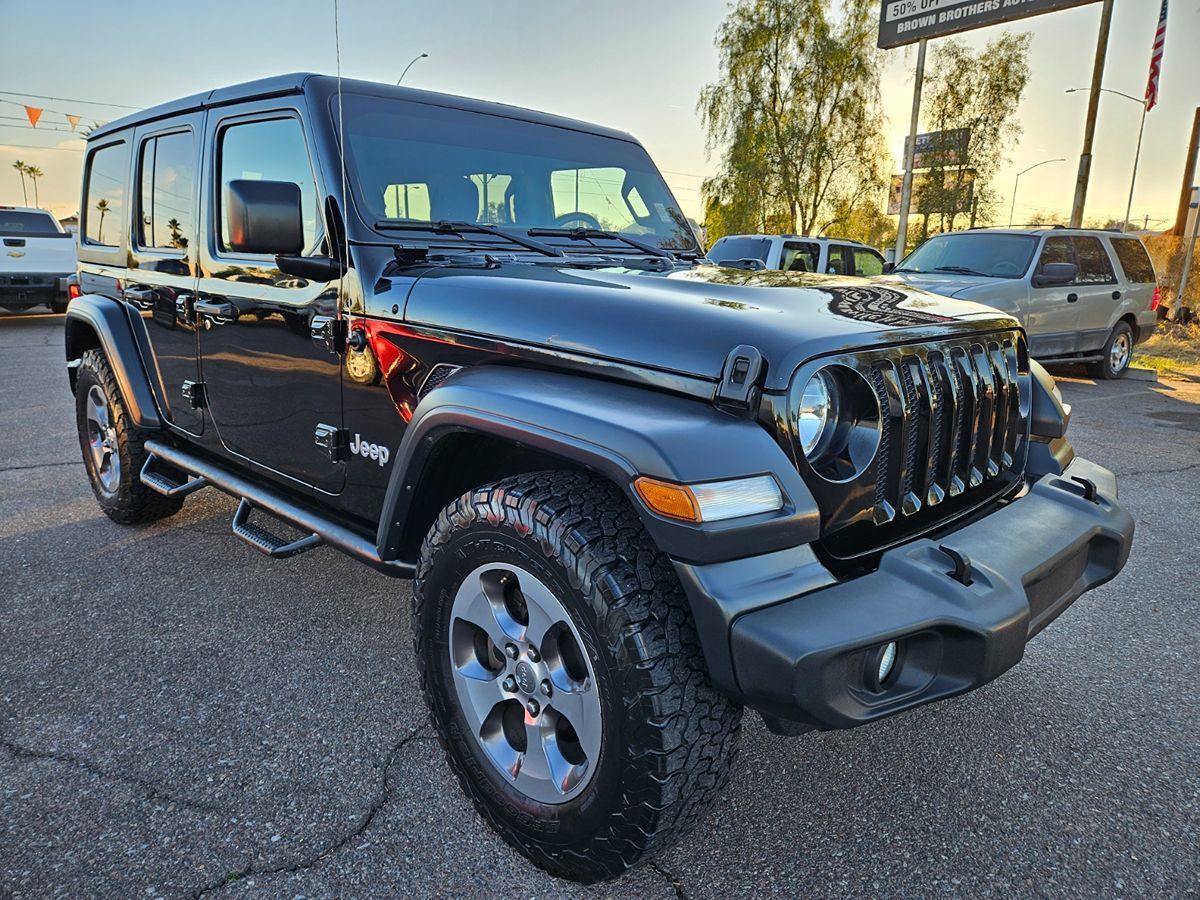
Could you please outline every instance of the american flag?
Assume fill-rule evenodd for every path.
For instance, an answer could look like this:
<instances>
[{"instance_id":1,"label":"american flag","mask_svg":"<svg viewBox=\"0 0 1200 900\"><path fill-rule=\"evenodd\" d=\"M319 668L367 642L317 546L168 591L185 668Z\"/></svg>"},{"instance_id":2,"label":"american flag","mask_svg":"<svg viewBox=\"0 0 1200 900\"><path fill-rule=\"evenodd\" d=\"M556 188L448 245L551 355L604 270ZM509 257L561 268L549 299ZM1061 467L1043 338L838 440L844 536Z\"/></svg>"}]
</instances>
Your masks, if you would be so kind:
<instances>
[{"instance_id":1,"label":"american flag","mask_svg":"<svg viewBox=\"0 0 1200 900\"><path fill-rule=\"evenodd\" d=\"M1145 95L1145 102L1147 111L1151 110L1157 105L1159 98L1159 84L1164 54L1167 26L1168 0L1163 0L1160 17L1158 24L1154 41L1150 66L1149 80Z\"/></svg>"}]
</instances>

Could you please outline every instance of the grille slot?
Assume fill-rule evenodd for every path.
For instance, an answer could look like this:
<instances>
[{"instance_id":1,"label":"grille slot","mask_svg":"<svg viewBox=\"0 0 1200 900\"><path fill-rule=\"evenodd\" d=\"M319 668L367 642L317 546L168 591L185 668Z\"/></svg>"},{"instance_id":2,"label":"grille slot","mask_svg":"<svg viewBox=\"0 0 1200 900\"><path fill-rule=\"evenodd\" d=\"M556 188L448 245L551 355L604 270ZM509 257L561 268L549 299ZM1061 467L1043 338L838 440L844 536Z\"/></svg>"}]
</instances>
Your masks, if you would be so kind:
<instances>
[{"instance_id":1,"label":"grille slot","mask_svg":"<svg viewBox=\"0 0 1200 900\"><path fill-rule=\"evenodd\" d=\"M870 376L885 412L875 495L877 524L882 510L893 509L905 517L974 488L1012 468L1021 424L1017 335L1006 335L993 339L896 351L871 366ZM886 447L900 446L899 460L888 458ZM889 392L885 386L894 379L897 389Z\"/></svg>"}]
</instances>

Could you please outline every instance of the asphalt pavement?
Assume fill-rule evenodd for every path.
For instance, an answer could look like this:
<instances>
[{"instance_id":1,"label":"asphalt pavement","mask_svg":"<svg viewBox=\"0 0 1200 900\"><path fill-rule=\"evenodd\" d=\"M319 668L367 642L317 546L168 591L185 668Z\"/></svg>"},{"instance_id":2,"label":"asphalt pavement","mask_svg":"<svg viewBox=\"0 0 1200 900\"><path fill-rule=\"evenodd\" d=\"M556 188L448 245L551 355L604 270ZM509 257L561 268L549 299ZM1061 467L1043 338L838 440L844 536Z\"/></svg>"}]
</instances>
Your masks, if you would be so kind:
<instances>
[{"instance_id":1,"label":"asphalt pavement","mask_svg":"<svg viewBox=\"0 0 1200 900\"><path fill-rule=\"evenodd\" d=\"M0 315L0 897L632 896L636 897L821 896L1195 896L1200 890L1200 601L1196 567L1200 530L1200 384L1063 380L1077 451L1116 470L1138 529L1130 563L1114 582L1085 596L1031 644L1021 665L980 691L853 731L781 739L748 715L733 780L694 834L653 862L608 885L584 889L535 870L487 829L454 783L428 725L409 643L409 585L379 575L326 548L280 563L255 554L228 532L233 502L211 490L193 496L178 516L148 528L120 528L98 512L81 463L63 360L61 317Z\"/></svg>"}]
</instances>

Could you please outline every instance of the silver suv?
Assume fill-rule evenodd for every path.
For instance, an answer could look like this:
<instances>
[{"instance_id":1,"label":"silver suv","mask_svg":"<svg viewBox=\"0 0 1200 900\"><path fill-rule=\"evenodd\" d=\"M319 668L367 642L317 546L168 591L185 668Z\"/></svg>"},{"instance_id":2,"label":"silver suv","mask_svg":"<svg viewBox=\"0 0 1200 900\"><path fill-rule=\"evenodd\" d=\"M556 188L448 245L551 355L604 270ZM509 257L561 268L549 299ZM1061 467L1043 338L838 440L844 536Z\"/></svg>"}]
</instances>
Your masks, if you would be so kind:
<instances>
[{"instance_id":1,"label":"silver suv","mask_svg":"<svg viewBox=\"0 0 1200 900\"><path fill-rule=\"evenodd\" d=\"M883 273L885 264L883 256L872 247L853 240L823 237L754 234L726 236L715 242L708 252L707 257L718 265L865 277L877 276Z\"/></svg>"},{"instance_id":2,"label":"silver suv","mask_svg":"<svg viewBox=\"0 0 1200 900\"><path fill-rule=\"evenodd\" d=\"M1156 326L1159 295L1154 268L1142 242L1137 237L1104 231L1056 229L983 229L937 235L925 242L888 273L886 280L952 297L981 302L1015 316L1027 330L1031 354L1043 362L1085 362L1094 377L1119 378L1127 372L1134 345L1151 337Z\"/></svg>"}]
</instances>

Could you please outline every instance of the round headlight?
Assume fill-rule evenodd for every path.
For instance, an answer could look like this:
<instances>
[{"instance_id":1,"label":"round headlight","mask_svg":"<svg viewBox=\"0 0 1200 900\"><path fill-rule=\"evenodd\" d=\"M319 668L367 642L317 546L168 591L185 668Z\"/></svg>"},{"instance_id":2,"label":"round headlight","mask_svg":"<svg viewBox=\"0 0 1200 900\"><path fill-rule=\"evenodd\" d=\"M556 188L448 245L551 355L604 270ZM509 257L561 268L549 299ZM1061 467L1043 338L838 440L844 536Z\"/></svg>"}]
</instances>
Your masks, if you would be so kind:
<instances>
[{"instance_id":1,"label":"round headlight","mask_svg":"<svg viewBox=\"0 0 1200 900\"><path fill-rule=\"evenodd\" d=\"M834 393L836 387L830 375L824 371L818 371L808 381L803 390L797 415L798 434L802 450L806 458L813 455L832 426L835 418L834 407L835 400Z\"/></svg>"}]
</instances>

